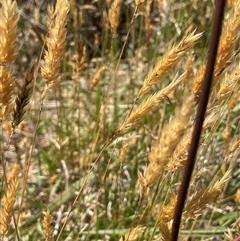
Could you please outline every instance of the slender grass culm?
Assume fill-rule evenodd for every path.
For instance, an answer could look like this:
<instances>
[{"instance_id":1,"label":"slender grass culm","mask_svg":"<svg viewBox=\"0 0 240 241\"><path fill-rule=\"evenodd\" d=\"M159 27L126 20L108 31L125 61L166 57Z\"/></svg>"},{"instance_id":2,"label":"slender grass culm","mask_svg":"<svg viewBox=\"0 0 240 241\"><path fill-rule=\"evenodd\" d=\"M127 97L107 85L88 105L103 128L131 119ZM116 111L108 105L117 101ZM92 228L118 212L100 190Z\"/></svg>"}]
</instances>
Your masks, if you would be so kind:
<instances>
[{"instance_id":1,"label":"slender grass culm","mask_svg":"<svg viewBox=\"0 0 240 241\"><path fill-rule=\"evenodd\" d=\"M208 69L207 58L212 54L209 45L214 13L218 10L214 1L198 0L182 1L143 0L129 1L110 0L78 1L74 0L30 1L0 0L0 121L1 130L0 159L0 241L22 240L26 241L39 240L121 241L220 240L226 241L239 240L240 234L239 204L240 182L239 174L240 134L239 118L240 114L239 92L240 88L239 42L240 36L240 0L226 1L222 26L218 25L221 32L214 68L208 101L199 137L198 149L193 157L190 147L197 136L194 127L198 120L198 109L201 105L201 96L207 92L202 89L205 73ZM180 194L186 169L191 167L187 159L195 160L190 184L186 190L188 196ZM180 211L178 202L184 201Z\"/></svg>"}]
</instances>

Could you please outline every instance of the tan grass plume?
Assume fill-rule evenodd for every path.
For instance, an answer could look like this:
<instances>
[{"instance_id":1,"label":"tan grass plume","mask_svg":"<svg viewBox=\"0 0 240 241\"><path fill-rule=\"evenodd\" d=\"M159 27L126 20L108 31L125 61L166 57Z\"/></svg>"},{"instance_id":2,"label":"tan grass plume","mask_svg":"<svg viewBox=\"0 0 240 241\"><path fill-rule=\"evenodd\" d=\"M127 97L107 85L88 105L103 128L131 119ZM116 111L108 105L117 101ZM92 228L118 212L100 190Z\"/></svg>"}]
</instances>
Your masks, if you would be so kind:
<instances>
[{"instance_id":1,"label":"tan grass plume","mask_svg":"<svg viewBox=\"0 0 240 241\"><path fill-rule=\"evenodd\" d=\"M119 240L120 241L137 241L140 235L144 232L145 228L145 227L138 225L137 227L129 229L126 233L123 240L122 236Z\"/></svg>"},{"instance_id":2,"label":"tan grass plume","mask_svg":"<svg viewBox=\"0 0 240 241\"><path fill-rule=\"evenodd\" d=\"M25 78L24 81L23 85L18 84L18 92L17 97L15 101L15 106L13 110L12 117L13 115L12 125L14 129L20 122L21 122L26 111L26 107L29 102L33 89L35 76L34 77L36 66L37 63L35 62L27 73Z\"/></svg>"},{"instance_id":3,"label":"tan grass plume","mask_svg":"<svg viewBox=\"0 0 240 241\"><path fill-rule=\"evenodd\" d=\"M46 38L46 43L47 49L44 55L44 63L41 68L41 72L46 82L45 92L49 89L56 89L59 84L60 84L61 78L59 75L59 70L63 54L66 44L66 40L67 30L66 26L68 21L68 16L70 5L68 0L57 0L55 7L55 9L50 4L48 7L48 24L49 32Z\"/></svg>"},{"instance_id":4,"label":"tan grass plume","mask_svg":"<svg viewBox=\"0 0 240 241\"><path fill-rule=\"evenodd\" d=\"M84 68L86 57L86 50L81 40L80 39L77 43L77 47L74 62L74 69L73 76L72 76L75 86L79 85L78 84L79 79L80 75Z\"/></svg>"},{"instance_id":5,"label":"tan grass plume","mask_svg":"<svg viewBox=\"0 0 240 241\"><path fill-rule=\"evenodd\" d=\"M147 114L148 114L150 110L159 105L162 101L166 99L167 95L168 95L175 90L174 89L178 86L182 79L184 75L183 73L181 76L176 75L174 79L168 86L143 100L141 104L134 110L132 111L130 115L125 121L118 129L117 127L116 136L120 136L125 134L128 130L138 123L140 119L141 118Z\"/></svg>"},{"instance_id":6,"label":"tan grass plume","mask_svg":"<svg viewBox=\"0 0 240 241\"><path fill-rule=\"evenodd\" d=\"M53 217L51 215L49 210L45 212L43 212L44 218L42 222L43 230L45 236L45 240L48 241L52 241L53 239L53 229L52 225L53 221Z\"/></svg>"},{"instance_id":7,"label":"tan grass plume","mask_svg":"<svg viewBox=\"0 0 240 241\"><path fill-rule=\"evenodd\" d=\"M194 194L189 197L188 198L186 202L183 214L183 216L185 220L197 218L197 216L202 214L202 212L206 207L206 205L212 203L217 202L217 201L219 197L222 193L222 191L227 181L229 180L231 172L230 168L227 172L225 172L221 179L212 184L207 188L202 188L201 190L197 190Z\"/></svg>"},{"instance_id":8,"label":"tan grass plume","mask_svg":"<svg viewBox=\"0 0 240 241\"><path fill-rule=\"evenodd\" d=\"M149 161L149 164L145 170L143 174L139 173L139 180L141 192L141 195L144 196L148 194L150 186L152 186L159 177L160 173L167 164L172 154L180 140L185 130L188 126L188 122L194 111L195 103L194 99L194 95L189 94L186 90L183 103L181 107L176 109L175 114L169 122L169 123L164 126L162 132L161 130L161 135L158 140L154 141L150 152L148 157Z\"/></svg>"},{"instance_id":9,"label":"tan grass plume","mask_svg":"<svg viewBox=\"0 0 240 241\"><path fill-rule=\"evenodd\" d=\"M123 0L114 0L109 10L109 20L111 28L112 33L116 33L118 25L119 25L119 18L120 12L122 1Z\"/></svg>"},{"instance_id":10,"label":"tan grass plume","mask_svg":"<svg viewBox=\"0 0 240 241\"><path fill-rule=\"evenodd\" d=\"M16 46L17 32L17 24L18 20L17 7L17 3L16 1L8 0L2 0L1 2L0 15L0 35L1 33L0 42L0 65L5 65L5 64L13 62L16 58L17 44Z\"/></svg>"},{"instance_id":11,"label":"tan grass plume","mask_svg":"<svg viewBox=\"0 0 240 241\"><path fill-rule=\"evenodd\" d=\"M152 86L158 82L166 76L169 72L179 61L188 50L191 49L202 35L202 33L195 34L196 30L192 31L194 32L185 35L178 45L177 45L173 47L167 52L164 55L158 62L154 68L149 72L144 81L143 85L138 94L138 98L139 97L149 92Z\"/></svg>"},{"instance_id":12,"label":"tan grass plume","mask_svg":"<svg viewBox=\"0 0 240 241\"><path fill-rule=\"evenodd\" d=\"M15 90L15 81L10 71L8 71L8 69L3 66L0 66L0 108L0 118L2 119L6 117L12 110L13 106L13 97Z\"/></svg>"},{"instance_id":13,"label":"tan grass plume","mask_svg":"<svg viewBox=\"0 0 240 241\"><path fill-rule=\"evenodd\" d=\"M16 199L18 187L18 182L19 180L18 175L20 171L20 168L18 164L14 164L12 169L11 172L7 178L7 183L5 193L3 198L2 203L0 210L0 234L6 235L5 234L7 233L10 223L13 211L13 207Z\"/></svg>"}]
</instances>

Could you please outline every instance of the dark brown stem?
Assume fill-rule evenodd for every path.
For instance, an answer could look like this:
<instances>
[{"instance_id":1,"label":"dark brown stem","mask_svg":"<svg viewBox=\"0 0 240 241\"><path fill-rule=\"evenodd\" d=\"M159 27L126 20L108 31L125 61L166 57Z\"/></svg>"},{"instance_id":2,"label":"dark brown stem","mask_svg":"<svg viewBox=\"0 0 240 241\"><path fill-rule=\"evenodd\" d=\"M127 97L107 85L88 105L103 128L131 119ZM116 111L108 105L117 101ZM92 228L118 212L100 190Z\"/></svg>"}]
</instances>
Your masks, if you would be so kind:
<instances>
[{"instance_id":1,"label":"dark brown stem","mask_svg":"<svg viewBox=\"0 0 240 241\"><path fill-rule=\"evenodd\" d=\"M183 178L179 192L177 204L175 209L174 218L171 236L171 241L177 241L178 237L182 214L192 174L194 167L195 160L203 123L207 105L210 93L211 86L214 69L221 31L222 22L224 14L225 0L215 0L215 14L212 28L211 32L211 36L209 46L209 52L207 64L204 79L202 85L201 93L198 107L197 112L195 124L188 156L185 167Z\"/></svg>"}]
</instances>

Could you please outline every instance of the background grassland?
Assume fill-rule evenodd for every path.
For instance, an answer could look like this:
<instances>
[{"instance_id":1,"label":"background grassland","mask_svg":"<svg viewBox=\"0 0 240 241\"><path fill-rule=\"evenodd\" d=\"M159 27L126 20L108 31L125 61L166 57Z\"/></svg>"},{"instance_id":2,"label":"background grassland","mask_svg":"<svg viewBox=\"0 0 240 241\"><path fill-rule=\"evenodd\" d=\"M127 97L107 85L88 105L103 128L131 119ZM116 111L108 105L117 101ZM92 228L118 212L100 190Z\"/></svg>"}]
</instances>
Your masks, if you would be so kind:
<instances>
[{"instance_id":1,"label":"background grassland","mask_svg":"<svg viewBox=\"0 0 240 241\"><path fill-rule=\"evenodd\" d=\"M5 56L0 59L1 103L1 140L0 193L1 203L0 240L169 240L174 210L191 136L207 54L207 49L214 9L213 2L204 0L178 1L147 0L142 2L101 0L91 1L73 1L59 0L56 12L52 8L52 19L47 16L47 6L55 1L19 1L16 7L17 18L17 36L14 31L14 20L10 21L10 43L3 48L5 29L1 27L0 55ZM228 1L225 11L225 18L215 71L214 82L203 129L194 172L182 220L180 240L231 240L240 234L239 205L240 201L239 134L239 85L240 75L239 54L240 1ZM6 16L3 2L14 3L2 0L0 19L3 26ZM4 71L8 71L13 79L7 78ZM8 46L16 46L12 54ZM14 15L14 8L8 11ZM62 27L57 31L57 24Z\"/></svg>"}]
</instances>

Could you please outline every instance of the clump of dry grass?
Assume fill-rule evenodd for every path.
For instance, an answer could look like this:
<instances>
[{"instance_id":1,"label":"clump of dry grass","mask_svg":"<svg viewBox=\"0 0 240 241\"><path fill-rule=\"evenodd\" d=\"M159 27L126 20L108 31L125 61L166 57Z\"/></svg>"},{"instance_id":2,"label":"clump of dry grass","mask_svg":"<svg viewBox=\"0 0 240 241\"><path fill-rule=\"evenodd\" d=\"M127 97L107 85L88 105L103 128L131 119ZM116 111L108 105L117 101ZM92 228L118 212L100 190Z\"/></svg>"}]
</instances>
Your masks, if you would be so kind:
<instances>
[{"instance_id":1,"label":"clump of dry grass","mask_svg":"<svg viewBox=\"0 0 240 241\"><path fill-rule=\"evenodd\" d=\"M56 89L62 79L59 75L59 70L64 50L66 43L66 38L67 30L66 26L68 21L68 15L70 7L68 0L58 0L54 9L52 5L48 5L48 24L49 32L46 41L47 50L45 51L44 58L44 63L41 68L42 75L46 81L46 86L43 95L43 98L46 90L52 89L52 90Z\"/></svg>"},{"instance_id":2,"label":"clump of dry grass","mask_svg":"<svg viewBox=\"0 0 240 241\"><path fill-rule=\"evenodd\" d=\"M66 220L58 237L67 235L70 229L74 237L80 238L87 234L86 238L92 240L100 228L97 239L112 239L111 234L117 232L117 227L128 228L127 233L119 240L169 240L172 228L173 214L178 195L172 195L176 190L187 156L192 134L192 119L196 104L195 95L187 92L190 81L195 70L193 66L198 65L199 58L194 59L191 49L201 36L194 32L186 33L180 42L167 51L145 78L143 85L139 92L137 80L132 81L129 86L116 81L115 89L110 91L109 98L104 98L106 81L101 82L97 93L84 89L78 88L80 74L86 74L82 71L85 66L96 75L88 82L91 90L98 83L106 66L96 68L95 58L89 66L85 59L85 50L81 42L77 43L77 49L72 61L66 63L64 70L74 81L74 86L66 84L53 98L57 97L56 103L61 105L59 109L45 109L43 105L38 108L54 118L49 122L33 107L30 117L35 130L34 142L29 141L24 128L19 137L14 134L14 145L10 144L11 153L16 142L16 149L25 151L30 146L31 150L39 151L40 157L44 161L39 167L33 151L29 157L26 181L24 202L35 187L29 186L29 182L41 180L37 186L43 196L36 196L36 202L44 200L50 193L47 205L51 207L51 215L49 211L43 213L42 232L30 234L29 239L45 236L45 240L53 240L52 222L57 208L61 205L71 209L71 215L61 217ZM209 143L206 139L205 131L220 136L210 124L219 119L218 109L224 107L229 117L221 121L221 128L226 126L226 147L230 146L225 154L226 161L223 170L228 164L229 159L237 152L240 145L240 139L237 131L231 139L235 126L232 122L233 109L238 103L239 75L236 66L217 87L213 93L204 128L200 150ZM42 67L42 76L47 80L42 98L50 88L55 90L60 82L60 66L66 43L66 28L69 3L65 0L58 0L55 9L51 5L48 9L48 22L49 34L46 39L46 50ZM109 152L112 146L106 148L98 156L98 151L104 141L100 133L104 128L104 134L115 125L120 113L124 111L132 97L136 99L142 98L140 104L135 103L125 121L118 126L110 142L114 139L127 133L131 128L141 124L140 120L145 116L154 131L159 127L159 136L155 137L151 129L149 132L153 139L148 158L149 162L143 174L139 173L139 180L142 198L146 196L159 177L163 177L154 188L154 195L148 196L148 207L143 199L138 200L139 191L136 187L138 167L142 168L147 160L146 148L150 146L148 137L141 127L134 137L133 143L124 137L121 151L117 142L111 153ZM1 111L4 118L10 112L14 103L12 128L14 128L21 122L32 91L35 67L32 67L26 75L23 85L17 84L18 90L17 98L13 98L15 86L11 73L5 66L9 63L0 66L0 76L5 76L0 84L4 107ZM194 178L183 219L183 223L188 228L193 224L187 221L192 218L197 220L198 216L207 217L202 214L208 203L216 202L229 177L229 173L209 185L204 176L200 184L206 182L206 188L200 190ZM124 43L130 44L134 54L139 50L140 55L131 55L119 60L119 69L123 60L124 71L130 66L131 71L126 73L132 79L139 76L139 72L133 72L140 66L146 67L146 63L152 57L141 55L141 40L135 44L131 37ZM177 75L169 85L153 94L147 95L153 86L169 74L180 61L186 59L186 64L177 67L185 72L182 76ZM0 222L1 232L5 234L10 222L12 208L4 203L8 200L14 203L7 191L14 193L13 187L4 191L3 207L0 211L7 217ZM182 103L181 107L177 107L169 122L167 119L174 108L175 102L160 107L161 114L160 121L150 117L152 109L173 96L178 96L177 103ZM120 1L114 0L109 13L112 33L116 34L119 22ZM158 3L162 11L175 1L149 0L144 10L147 18L154 18L153 9ZM137 0L126 6L135 12L130 24L129 33L134 32L139 23L137 17L142 18L137 13L138 8L146 0ZM23 224L22 231L37 223L42 211L27 201L22 208L30 208L33 219ZM76 1L70 0L74 27L69 39L76 40L78 16ZM148 37L151 42L153 37L148 35L149 27L154 34L154 21L147 19L143 28L143 38ZM165 200L161 207L157 220L152 219L148 208L155 208L155 202ZM224 54L219 58L224 60L216 75L220 74L236 56ZM109 29L101 35L95 34L98 44L92 44L93 48L105 45L100 39L109 38ZM66 161L63 173L58 173L59 157ZM78 191L80 209L70 201L75 197L74 191ZM73 230L74 220L80 218L81 232ZM99 1L93 1L94 5L84 5L82 9L97 9ZM205 69L203 64L194 79L202 79ZM113 55L101 56L101 62L106 60L110 62ZM182 4L190 5L194 3L181 2L173 6L176 11ZM57 133L51 125L54 120L58 117ZM62 188L64 174L66 184L64 193L60 193ZM213 162L219 169L221 165L214 159L209 161ZM39 137L38 122L43 123ZM9 125L4 130L4 134L12 129ZM24 161L21 154L17 153L20 162ZM104 26L109 25L107 20L100 22ZM0 147L0 154L5 148L4 143ZM134 64L125 68L125 62ZM130 215L134 215L134 221L129 221ZM41 171L40 175L36 174L38 166ZM51 182L47 182L47 175L50 175ZM106 99L107 103L102 104L102 99ZM90 175L85 175L90 167ZM124 38L119 31L120 40ZM110 53L104 49L101 53ZM182 88L186 93L182 95ZM15 179L9 175L8 179ZM6 185L10 187L10 180ZM141 223L144 226L135 226ZM203 157L209 153L204 152ZM29 135L30 141L33 135ZM1 165L0 175L3 169ZM60 219L56 222L62 223ZM186 53L190 54L185 58ZM120 165L115 159L120 161Z\"/></svg>"},{"instance_id":3,"label":"clump of dry grass","mask_svg":"<svg viewBox=\"0 0 240 241\"><path fill-rule=\"evenodd\" d=\"M143 85L138 94L138 98L147 93L150 91L151 87L165 77L169 72L179 61L188 50L191 49L202 35L202 33L195 34L196 30L192 31L194 32L185 35L178 45L177 45L172 48L167 52L164 55L158 62L154 68L149 72L144 81Z\"/></svg>"},{"instance_id":4,"label":"clump of dry grass","mask_svg":"<svg viewBox=\"0 0 240 241\"><path fill-rule=\"evenodd\" d=\"M52 241L53 239L53 230L52 226L53 218L51 215L49 209L47 212L43 212L44 218L42 222L43 229L45 237L45 240L48 241Z\"/></svg>"},{"instance_id":5,"label":"clump of dry grass","mask_svg":"<svg viewBox=\"0 0 240 241\"><path fill-rule=\"evenodd\" d=\"M149 161L149 165L145 170L143 174L139 173L139 180L141 192L141 195L144 196L148 195L149 191L149 187L153 185L158 178L160 173L167 164L171 156L182 136L185 130L188 126L188 122L194 111L195 104L193 95L189 95L186 90L184 100L181 108L177 109L174 116L167 125L164 126L160 136L158 140L154 141L150 152L148 156Z\"/></svg>"},{"instance_id":6,"label":"clump of dry grass","mask_svg":"<svg viewBox=\"0 0 240 241\"><path fill-rule=\"evenodd\" d=\"M14 164L10 173L7 178L7 182L5 190L5 193L3 198L2 203L0 210L0 218L1 216L0 223L0 234L4 235L7 233L10 223L13 211L13 207L16 200L16 197L18 189L18 175L20 171L20 168L18 164Z\"/></svg>"}]
</instances>

